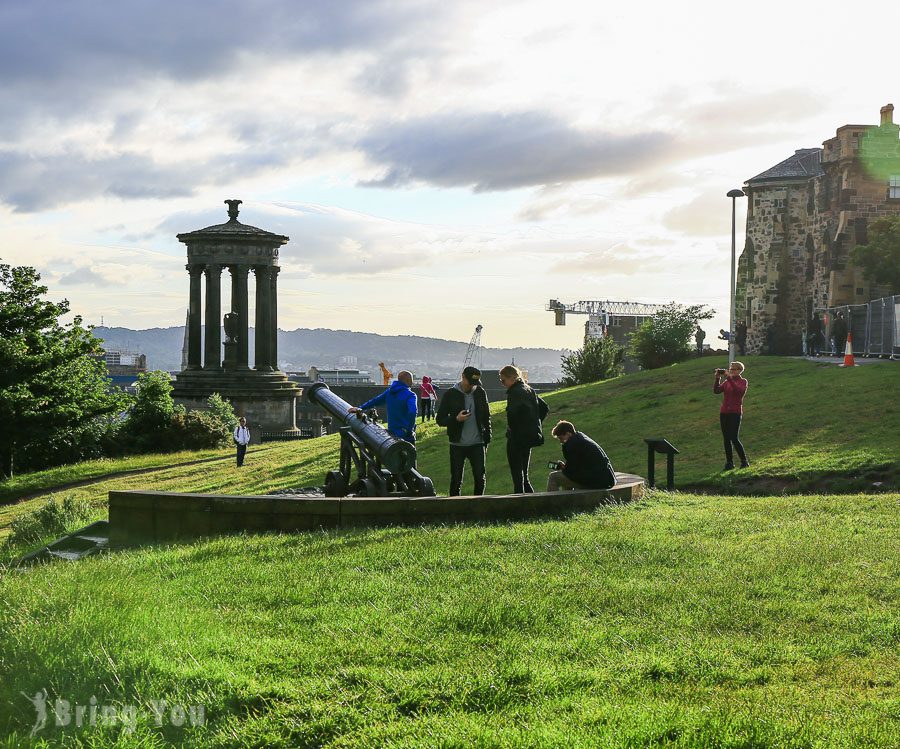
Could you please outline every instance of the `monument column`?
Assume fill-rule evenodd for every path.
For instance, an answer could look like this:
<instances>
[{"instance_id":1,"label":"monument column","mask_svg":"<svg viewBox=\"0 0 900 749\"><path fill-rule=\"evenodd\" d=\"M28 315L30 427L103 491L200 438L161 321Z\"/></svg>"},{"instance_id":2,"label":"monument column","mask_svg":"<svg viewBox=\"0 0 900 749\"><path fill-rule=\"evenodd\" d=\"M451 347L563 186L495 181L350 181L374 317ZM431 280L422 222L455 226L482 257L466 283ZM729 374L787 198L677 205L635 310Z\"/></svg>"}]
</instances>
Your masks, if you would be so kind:
<instances>
[{"instance_id":1,"label":"monument column","mask_svg":"<svg viewBox=\"0 0 900 749\"><path fill-rule=\"evenodd\" d=\"M248 284L249 266L239 264L230 266L230 270L232 277L232 288L231 311L238 315L238 334L237 369L248 369L248 348L249 323L248 314Z\"/></svg>"},{"instance_id":2,"label":"monument column","mask_svg":"<svg viewBox=\"0 0 900 749\"><path fill-rule=\"evenodd\" d=\"M270 351L271 339L271 306L270 299L271 295L270 266L254 266L253 270L256 276L256 327L255 350L255 370L260 371L272 371Z\"/></svg>"},{"instance_id":3,"label":"monument column","mask_svg":"<svg viewBox=\"0 0 900 749\"><path fill-rule=\"evenodd\" d=\"M277 339L277 278L280 271L280 267L270 267L271 288L270 309L270 330L271 334L269 352L270 356L269 361L274 370L278 370L278 358L277 354L278 350Z\"/></svg>"},{"instance_id":4,"label":"monument column","mask_svg":"<svg viewBox=\"0 0 900 749\"><path fill-rule=\"evenodd\" d=\"M204 265L187 265L186 268L190 275L189 307L188 312L188 355L187 370L197 370L202 368L201 355L201 331L202 321L201 298L201 276L204 269Z\"/></svg>"},{"instance_id":5,"label":"monument column","mask_svg":"<svg viewBox=\"0 0 900 749\"><path fill-rule=\"evenodd\" d=\"M204 370L221 370L222 354L221 329L221 294L220 281L222 266L217 264L210 264L205 267L206 276L205 345Z\"/></svg>"}]
</instances>

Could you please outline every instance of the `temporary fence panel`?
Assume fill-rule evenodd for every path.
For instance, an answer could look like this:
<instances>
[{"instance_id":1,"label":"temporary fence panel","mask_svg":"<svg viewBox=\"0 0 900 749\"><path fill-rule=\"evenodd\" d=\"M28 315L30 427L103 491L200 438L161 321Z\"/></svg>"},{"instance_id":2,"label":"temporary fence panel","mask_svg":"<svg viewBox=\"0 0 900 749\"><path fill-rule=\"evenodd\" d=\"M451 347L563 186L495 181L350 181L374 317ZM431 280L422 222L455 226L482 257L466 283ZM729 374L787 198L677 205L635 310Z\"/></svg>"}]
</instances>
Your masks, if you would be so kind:
<instances>
[{"instance_id":1,"label":"temporary fence panel","mask_svg":"<svg viewBox=\"0 0 900 749\"><path fill-rule=\"evenodd\" d=\"M843 350L837 352L833 339L833 326L836 315L839 311L848 323L848 328L852 335L852 350L855 355L884 356L900 359L900 295L873 300L865 305L847 305L831 308L817 309L823 322L824 336L824 350L840 357L844 354Z\"/></svg>"}]
</instances>

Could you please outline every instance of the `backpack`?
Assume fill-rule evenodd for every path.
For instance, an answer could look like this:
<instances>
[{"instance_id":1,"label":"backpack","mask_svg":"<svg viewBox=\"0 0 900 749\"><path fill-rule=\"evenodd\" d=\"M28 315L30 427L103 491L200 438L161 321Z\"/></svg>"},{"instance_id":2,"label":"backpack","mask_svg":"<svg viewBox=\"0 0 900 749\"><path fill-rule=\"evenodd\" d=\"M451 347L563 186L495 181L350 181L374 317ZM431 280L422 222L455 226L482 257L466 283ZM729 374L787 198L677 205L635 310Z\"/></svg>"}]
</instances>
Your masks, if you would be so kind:
<instances>
[{"instance_id":1,"label":"backpack","mask_svg":"<svg viewBox=\"0 0 900 749\"><path fill-rule=\"evenodd\" d=\"M536 447L543 445L545 441L541 425L545 419L549 412L549 407L543 399L532 390L535 400L536 409L538 417L537 433L529 446Z\"/></svg>"}]
</instances>

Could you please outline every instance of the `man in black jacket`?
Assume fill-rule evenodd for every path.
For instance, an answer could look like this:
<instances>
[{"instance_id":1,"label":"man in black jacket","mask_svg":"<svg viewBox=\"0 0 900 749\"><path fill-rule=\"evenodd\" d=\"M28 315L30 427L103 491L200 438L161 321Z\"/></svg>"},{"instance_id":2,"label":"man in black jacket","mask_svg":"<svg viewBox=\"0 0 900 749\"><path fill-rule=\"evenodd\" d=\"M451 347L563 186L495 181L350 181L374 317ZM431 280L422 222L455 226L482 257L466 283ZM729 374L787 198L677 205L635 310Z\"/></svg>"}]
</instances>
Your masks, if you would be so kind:
<instances>
[{"instance_id":1,"label":"man in black jacket","mask_svg":"<svg viewBox=\"0 0 900 749\"><path fill-rule=\"evenodd\" d=\"M441 399L436 416L437 423L447 429L450 445L450 457L451 475L449 496L459 496L464 475L465 459L469 459L474 479L474 495L484 495L486 481L485 472L485 452L492 436L488 401L486 393L480 383L481 373L476 367L468 366L463 370L460 382L445 393Z\"/></svg>"},{"instance_id":2,"label":"man in black jacket","mask_svg":"<svg viewBox=\"0 0 900 749\"><path fill-rule=\"evenodd\" d=\"M548 477L547 492L576 489L601 489L614 487L616 480L615 474L607 454L596 442L586 435L576 431L573 424L567 421L560 421L552 431L553 436L557 438L561 444L565 461L557 463L558 470L552 472Z\"/></svg>"}]
</instances>

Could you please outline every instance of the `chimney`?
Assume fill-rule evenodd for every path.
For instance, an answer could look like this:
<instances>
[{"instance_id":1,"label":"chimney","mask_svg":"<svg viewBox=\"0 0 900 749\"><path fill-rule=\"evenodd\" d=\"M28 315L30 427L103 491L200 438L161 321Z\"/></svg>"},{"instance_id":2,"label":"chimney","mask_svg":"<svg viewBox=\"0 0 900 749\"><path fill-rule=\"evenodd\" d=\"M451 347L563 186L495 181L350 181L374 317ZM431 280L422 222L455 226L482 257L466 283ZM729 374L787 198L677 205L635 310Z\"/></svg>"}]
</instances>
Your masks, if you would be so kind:
<instances>
[{"instance_id":1,"label":"chimney","mask_svg":"<svg viewBox=\"0 0 900 749\"><path fill-rule=\"evenodd\" d=\"M894 108L893 104L890 103L881 108L880 112L881 116L881 126L889 125L893 125L893 112Z\"/></svg>"}]
</instances>

